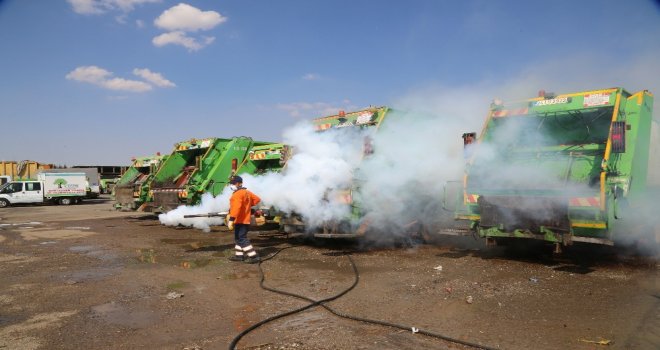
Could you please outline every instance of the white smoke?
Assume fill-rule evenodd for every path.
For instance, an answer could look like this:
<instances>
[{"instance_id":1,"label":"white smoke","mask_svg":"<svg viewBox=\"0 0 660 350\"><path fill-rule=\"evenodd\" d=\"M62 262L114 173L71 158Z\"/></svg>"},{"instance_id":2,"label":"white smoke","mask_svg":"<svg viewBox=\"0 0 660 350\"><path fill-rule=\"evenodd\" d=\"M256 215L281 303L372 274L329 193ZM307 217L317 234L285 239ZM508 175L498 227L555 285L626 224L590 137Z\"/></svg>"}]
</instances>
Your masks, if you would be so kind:
<instances>
[{"instance_id":1,"label":"white smoke","mask_svg":"<svg viewBox=\"0 0 660 350\"><path fill-rule=\"evenodd\" d=\"M301 215L310 229L327 221L343 219L349 215L350 207L336 198L342 190L350 187L354 169L361 160L364 132L350 128L336 129L317 134L309 123L302 123L287 129L283 136L285 144L292 146L294 153L288 161L285 169L280 173L270 173L255 176L246 174L240 176L244 179L243 186L261 198L262 206L273 207L284 213L295 213ZM208 231L210 225L222 224L224 220L206 218L184 219L183 215L228 211L231 190L227 188L219 196L214 197L209 194L204 195L200 204L196 206L183 206L159 216L161 223L170 226L182 225L195 227Z\"/></svg>"},{"instance_id":2,"label":"white smoke","mask_svg":"<svg viewBox=\"0 0 660 350\"><path fill-rule=\"evenodd\" d=\"M202 194L200 205L190 206L182 205L175 209L159 215L159 219L162 224L168 226L183 226L192 227L203 230L205 232L209 232L212 225L220 225L224 224L224 219L220 217L202 218L184 218L185 215L195 215L202 214L226 212L229 206L230 191L224 190L219 196L214 197L209 193Z\"/></svg>"},{"instance_id":3,"label":"white smoke","mask_svg":"<svg viewBox=\"0 0 660 350\"><path fill-rule=\"evenodd\" d=\"M356 202L371 227L380 231L401 232L412 220L434 220L443 215L451 217L451 211L442 211L447 181L462 181L464 162L461 135L465 132L480 132L492 100L499 97L506 101L527 99L534 96L539 89L560 93L576 92L618 86L623 86L633 92L646 88L654 92L660 88L651 78L655 76L644 72L658 72L658 64L646 54L621 64L604 64L594 68L593 57L574 57L545 64L534 64L534 69L522 70L517 77L497 83L486 82L456 87L433 86L419 89L392 103L397 111L391 112L378 130L360 131L344 129L315 133L309 125L299 125L287 130L283 142L294 147L295 153L282 173L273 173L257 176L244 176L244 185L261 197L265 205L271 205L284 212L301 214L310 228L329 220L350 219L350 207L333 200L334 195L347 188L353 188ZM531 188L540 182L555 182L558 188L565 184L554 175L550 176L530 161L528 165L500 166L501 172L493 174L492 181ZM208 229L209 219L187 222L181 219L184 211L199 213L227 210L229 193L224 193L216 198L206 196L198 208L180 208L161 217L163 223L172 225L181 224ZM658 127L654 125L651 159L649 168L650 182L658 184L659 155L658 148ZM492 147L483 144L478 151L481 157L498 161L497 156L501 143L495 142ZM362 144L365 136L371 136L375 153L362 160ZM520 130L510 130L498 139L505 140L510 134L520 135ZM538 130L530 130L530 136L539 137ZM575 189L566 187L566 195Z\"/></svg>"},{"instance_id":4,"label":"white smoke","mask_svg":"<svg viewBox=\"0 0 660 350\"><path fill-rule=\"evenodd\" d=\"M449 114L427 114L410 111L394 111L389 112L381 127L373 137L373 154L366 158L357 171L357 184L356 202L361 208L365 225L371 229L384 230L394 234L402 232L410 224L425 217L440 214L435 210L428 211L428 207L443 201L443 189L447 181L461 178L463 166L463 153L461 135L465 130L461 120L453 119Z\"/></svg>"}]
</instances>

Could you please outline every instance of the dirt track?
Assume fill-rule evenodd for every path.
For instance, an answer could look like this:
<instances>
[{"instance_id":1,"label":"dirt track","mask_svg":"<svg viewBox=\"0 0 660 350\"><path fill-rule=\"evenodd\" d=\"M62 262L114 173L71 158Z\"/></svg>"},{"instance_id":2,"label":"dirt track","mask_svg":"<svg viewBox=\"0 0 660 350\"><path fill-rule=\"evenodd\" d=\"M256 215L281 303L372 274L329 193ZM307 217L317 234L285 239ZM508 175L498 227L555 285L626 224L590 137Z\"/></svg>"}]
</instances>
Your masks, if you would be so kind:
<instances>
[{"instance_id":1,"label":"dirt track","mask_svg":"<svg viewBox=\"0 0 660 350\"><path fill-rule=\"evenodd\" d=\"M233 236L219 227L209 234L197 230L163 227L150 215L113 212L108 201L76 206L31 206L7 208L0 211L0 348L15 349L131 349L135 348L192 349L225 349L238 332L266 317L305 305L303 301L260 290L258 266L227 261L233 249ZM579 247L556 259L540 248L531 251L496 248L465 248L470 239L437 245L421 245L413 247L381 247L349 242L312 242L265 232L251 232L251 238L263 257L290 246L264 265L266 284L321 300L350 286L354 277L346 252L350 252L360 272L360 282L354 290L329 305L345 313L402 324L502 349L660 349L660 287L657 261L613 254L611 250L591 247ZM283 349L406 349L432 348L471 349L467 347L405 331L341 319L318 307L265 325L243 338L238 348ZM599 345L582 341L611 340L611 345ZM183 293L183 297L167 299L169 292Z\"/></svg>"}]
</instances>

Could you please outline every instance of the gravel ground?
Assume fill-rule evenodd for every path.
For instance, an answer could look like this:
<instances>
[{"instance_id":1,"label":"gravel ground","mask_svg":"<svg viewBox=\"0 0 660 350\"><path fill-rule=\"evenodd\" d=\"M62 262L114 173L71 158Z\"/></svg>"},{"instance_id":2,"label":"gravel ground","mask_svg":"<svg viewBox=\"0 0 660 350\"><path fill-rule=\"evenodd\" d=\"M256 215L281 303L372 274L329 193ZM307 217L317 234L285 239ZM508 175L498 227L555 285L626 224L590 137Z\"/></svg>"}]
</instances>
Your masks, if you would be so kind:
<instances>
[{"instance_id":1,"label":"gravel ground","mask_svg":"<svg viewBox=\"0 0 660 350\"><path fill-rule=\"evenodd\" d=\"M348 255L354 260L359 272L359 284L343 297L327 304L341 313L400 324L411 330L403 330L339 318L318 306L262 326L240 340L239 349L473 349L466 346L413 333L412 327L500 349L660 349L660 290L657 258L639 257L614 249L589 246L574 247L561 256L552 256L546 248L485 248L469 238L440 241L433 245L400 246L350 241L315 241L278 235L275 231L253 231L250 238L263 257L289 246L262 266L268 286L323 300L351 286L355 278ZM239 332L265 318L309 303L260 289L260 267L226 260L233 250L233 235L218 226L208 234L195 229L162 227L153 215L112 211L110 203L102 200L75 206L29 206L0 209L0 349L123 349L146 348L171 349L224 349ZM591 343L609 340L609 346Z\"/></svg>"}]
</instances>

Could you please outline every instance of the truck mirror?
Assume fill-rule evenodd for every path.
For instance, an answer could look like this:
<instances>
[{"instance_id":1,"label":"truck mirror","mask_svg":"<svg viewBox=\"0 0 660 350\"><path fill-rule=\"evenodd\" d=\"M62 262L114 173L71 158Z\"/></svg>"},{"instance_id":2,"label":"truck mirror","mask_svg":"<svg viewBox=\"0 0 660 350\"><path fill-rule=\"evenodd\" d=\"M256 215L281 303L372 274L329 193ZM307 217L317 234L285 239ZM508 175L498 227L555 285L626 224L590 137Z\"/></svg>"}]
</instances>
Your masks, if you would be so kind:
<instances>
[{"instance_id":1,"label":"truck mirror","mask_svg":"<svg viewBox=\"0 0 660 350\"><path fill-rule=\"evenodd\" d=\"M462 136L464 143L464 147L468 147L466 146L473 143L476 141L476 132L472 132L468 133L464 133Z\"/></svg>"},{"instance_id":2,"label":"truck mirror","mask_svg":"<svg viewBox=\"0 0 660 350\"><path fill-rule=\"evenodd\" d=\"M613 153L625 153L625 141L626 121L616 121L612 123L611 130L611 142L612 146L611 151Z\"/></svg>"},{"instance_id":3,"label":"truck mirror","mask_svg":"<svg viewBox=\"0 0 660 350\"><path fill-rule=\"evenodd\" d=\"M468 159L471 155L470 145L472 145L476 140L476 132L472 132L468 133L464 133L462 136L464 145L464 157Z\"/></svg>"}]
</instances>

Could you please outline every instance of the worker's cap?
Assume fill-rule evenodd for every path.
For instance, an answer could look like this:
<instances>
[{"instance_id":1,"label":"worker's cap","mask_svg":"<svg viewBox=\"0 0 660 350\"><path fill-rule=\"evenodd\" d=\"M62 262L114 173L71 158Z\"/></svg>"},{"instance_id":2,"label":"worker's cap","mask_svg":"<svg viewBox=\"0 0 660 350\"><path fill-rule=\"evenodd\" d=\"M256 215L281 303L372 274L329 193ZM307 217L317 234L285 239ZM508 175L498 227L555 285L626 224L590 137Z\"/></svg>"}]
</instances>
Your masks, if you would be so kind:
<instances>
[{"instance_id":1,"label":"worker's cap","mask_svg":"<svg viewBox=\"0 0 660 350\"><path fill-rule=\"evenodd\" d=\"M231 184L235 184L242 183L243 181L243 179L239 176L234 176L230 179L229 183Z\"/></svg>"}]
</instances>

